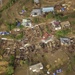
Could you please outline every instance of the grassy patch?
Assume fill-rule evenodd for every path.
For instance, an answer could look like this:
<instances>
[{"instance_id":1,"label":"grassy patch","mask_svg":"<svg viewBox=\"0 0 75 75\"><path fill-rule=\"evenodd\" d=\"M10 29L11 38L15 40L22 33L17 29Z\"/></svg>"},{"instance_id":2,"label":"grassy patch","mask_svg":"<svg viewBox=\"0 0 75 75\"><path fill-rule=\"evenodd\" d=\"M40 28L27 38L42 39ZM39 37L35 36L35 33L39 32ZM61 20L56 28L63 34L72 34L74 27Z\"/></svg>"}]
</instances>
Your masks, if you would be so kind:
<instances>
[{"instance_id":1,"label":"grassy patch","mask_svg":"<svg viewBox=\"0 0 75 75\"><path fill-rule=\"evenodd\" d=\"M3 6L1 10L0 11L0 12L4 11L4 10L9 8L11 6L17 1L19 0L9 0L9 2L5 5L7 6Z\"/></svg>"},{"instance_id":2,"label":"grassy patch","mask_svg":"<svg viewBox=\"0 0 75 75\"><path fill-rule=\"evenodd\" d=\"M38 17L34 17L36 18L33 18L34 23L36 23L36 24L40 22L38 21L40 21Z\"/></svg>"},{"instance_id":3,"label":"grassy patch","mask_svg":"<svg viewBox=\"0 0 75 75\"><path fill-rule=\"evenodd\" d=\"M48 19L53 18L53 17L52 13L50 13L46 15L46 19Z\"/></svg>"},{"instance_id":4,"label":"grassy patch","mask_svg":"<svg viewBox=\"0 0 75 75\"><path fill-rule=\"evenodd\" d=\"M50 35L51 31L47 25L46 26L46 30Z\"/></svg>"},{"instance_id":5,"label":"grassy patch","mask_svg":"<svg viewBox=\"0 0 75 75\"><path fill-rule=\"evenodd\" d=\"M67 14L66 16L59 16L61 15L54 17L58 20L64 21L68 19L68 18Z\"/></svg>"},{"instance_id":6,"label":"grassy patch","mask_svg":"<svg viewBox=\"0 0 75 75\"><path fill-rule=\"evenodd\" d=\"M4 75L12 75L14 72L14 70L12 66L8 66L6 72L6 74Z\"/></svg>"},{"instance_id":7,"label":"grassy patch","mask_svg":"<svg viewBox=\"0 0 75 75\"><path fill-rule=\"evenodd\" d=\"M23 38L23 33L18 34L15 38L16 39L18 40Z\"/></svg>"},{"instance_id":8,"label":"grassy patch","mask_svg":"<svg viewBox=\"0 0 75 75\"><path fill-rule=\"evenodd\" d=\"M13 29L17 27L17 26L15 22L13 23L9 24L11 23L6 23L8 30L8 31ZM23 25L19 25L21 26L18 26L18 28L22 29L23 28L25 27Z\"/></svg>"},{"instance_id":9,"label":"grassy patch","mask_svg":"<svg viewBox=\"0 0 75 75\"><path fill-rule=\"evenodd\" d=\"M16 23L11 23L13 24L7 23L6 23L8 30L12 30L12 29L16 28Z\"/></svg>"},{"instance_id":10,"label":"grassy patch","mask_svg":"<svg viewBox=\"0 0 75 75\"><path fill-rule=\"evenodd\" d=\"M54 17L58 20L64 21L68 19L69 17L69 15L65 15L64 17L63 13L56 13Z\"/></svg>"},{"instance_id":11,"label":"grassy patch","mask_svg":"<svg viewBox=\"0 0 75 75\"><path fill-rule=\"evenodd\" d=\"M75 34L75 31L72 33Z\"/></svg>"},{"instance_id":12,"label":"grassy patch","mask_svg":"<svg viewBox=\"0 0 75 75\"><path fill-rule=\"evenodd\" d=\"M21 29L25 27L22 25L19 26L20 30Z\"/></svg>"},{"instance_id":13,"label":"grassy patch","mask_svg":"<svg viewBox=\"0 0 75 75\"><path fill-rule=\"evenodd\" d=\"M64 29L66 30L61 30L56 32L56 36L59 38L62 37L66 37L71 30L69 29Z\"/></svg>"},{"instance_id":14,"label":"grassy patch","mask_svg":"<svg viewBox=\"0 0 75 75\"><path fill-rule=\"evenodd\" d=\"M75 12L72 13L68 15L70 18L75 18Z\"/></svg>"},{"instance_id":15,"label":"grassy patch","mask_svg":"<svg viewBox=\"0 0 75 75\"><path fill-rule=\"evenodd\" d=\"M71 21L71 24L74 25L75 25L75 21Z\"/></svg>"}]
</instances>

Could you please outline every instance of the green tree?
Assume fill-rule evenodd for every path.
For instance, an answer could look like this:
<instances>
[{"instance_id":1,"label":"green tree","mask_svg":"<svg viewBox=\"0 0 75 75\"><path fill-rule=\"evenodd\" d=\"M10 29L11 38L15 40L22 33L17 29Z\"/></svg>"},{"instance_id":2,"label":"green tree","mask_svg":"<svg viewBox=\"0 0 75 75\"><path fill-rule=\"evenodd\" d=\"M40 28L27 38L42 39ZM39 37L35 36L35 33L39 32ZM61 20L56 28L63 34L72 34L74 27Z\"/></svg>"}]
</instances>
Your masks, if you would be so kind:
<instances>
[{"instance_id":1,"label":"green tree","mask_svg":"<svg viewBox=\"0 0 75 75\"><path fill-rule=\"evenodd\" d=\"M14 72L14 70L12 66L8 66L6 71L6 75L12 75Z\"/></svg>"},{"instance_id":2,"label":"green tree","mask_svg":"<svg viewBox=\"0 0 75 75\"><path fill-rule=\"evenodd\" d=\"M14 66L15 57L12 55L10 57L10 61L9 65L12 66Z\"/></svg>"}]
</instances>

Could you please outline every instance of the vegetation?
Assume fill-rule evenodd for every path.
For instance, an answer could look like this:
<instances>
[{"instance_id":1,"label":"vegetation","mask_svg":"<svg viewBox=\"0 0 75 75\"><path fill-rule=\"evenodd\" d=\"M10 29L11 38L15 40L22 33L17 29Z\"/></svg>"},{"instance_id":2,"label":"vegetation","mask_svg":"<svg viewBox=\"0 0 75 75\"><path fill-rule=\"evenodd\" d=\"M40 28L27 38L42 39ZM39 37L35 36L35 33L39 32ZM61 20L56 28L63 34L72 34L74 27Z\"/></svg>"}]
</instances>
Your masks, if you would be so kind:
<instances>
[{"instance_id":1,"label":"vegetation","mask_svg":"<svg viewBox=\"0 0 75 75\"><path fill-rule=\"evenodd\" d=\"M17 1L19 0L9 0L9 2L5 5L7 6L3 6L1 10L0 11L0 12L4 11L4 10L9 8L9 7L13 5L11 4L13 4Z\"/></svg>"},{"instance_id":2,"label":"vegetation","mask_svg":"<svg viewBox=\"0 0 75 75\"><path fill-rule=\"evenodd\" d=\"M12 23L6 23L8 30L10 30L10 31L15 28L20 28L21 30L24 26L23 25L17 26L16 22Z\"/></svg>"},{"instance_id":3,"label":"vegetation","mask_svg":"<svg viewBox=\"0 0 75 75\"><path fill-rule=\"evenodd\" d=\"M32 3L34 3L34 0L32 0Z\"/></svg>"},{"instance_id":4,"label":"vegetation","mask_svg":"<svg viewBox=\"0 0 75 75\"><path fill-rule=\"evenodd\" d=\"M65 29L63 30L57 31L55 35L59 38L62 37L66 37L67 35L70 31L70 29Z\"/></svg>"},{"instance_id":5,"label":"vegetation","mask_svg":"<svg viewBox=\"0 0 75 75\"><path fill-rule=\"evenodd\" d=\"M53 18L53 17L52 13L48 13L46 16L46 20L47 19Z\"/></svg>"},{"instance_id":6,"label":"vegetation","mask_svg":"<svg viewBox=\"0 0 75 75\"><path fill-rule=\"evenodd\" d=\"M75 70L75 65L74 67L75 61L75 55L73 56L72 54L70 62L71 66L72 64L72 69Z\"/></svg>"},{"instance_id":7,"label":"vegetation","mask_svg":"<svg viewBox=\"0 0 75 75\"><path fill-rule=\"evenodd\" d=\"M46 26L46 31L50 34L51 31L47 25Z\"/></svg>"},{"instance_id":8,"label":"vegetation","mask_svg":"<svg viewBox=\"0 0 75 75\"><path fill-rule=\"evenodd\" d=\"M14 70L12 66L8 66L6 71L6 75L12 75L14 72Z\"/></svg>"},{"instance_id":9,"label":"vegetation","mask_svg":"<svg viewBox=\"0 0 75 75\"><path fill-rule=\"evenodd\" d=\"M59 13L55 14L55 18L58 20L64 21L70 19L68 18L73 18L74 20L75 16L75 12L73 12L73 13L65 15L65 16L61 13ZM74 24L74 21L73 22Z\"/></svg>"},{"instance_id":10,"label":"vegetation","mask_svg":"<svg viewBox=\"0 0 75 75\"><path fill-rule=\"evenodd\" d=\"M22 25L21 24L18 28L22 29L23 28L25 27Z\"/></svg>"},{"instance_id":11,"label":"vegetation","mask_svg":"<svg viewBox=\"0 0 75 75\"><path fill-rule=\"evenodd\" d=\"M14 65L15 57L12 55L11 55L9 60L10 60L9 64L6 71L6 75L12 75L14 72Z\"/></svg>"},{"instance_id":12,"label":"vegetation","mask_svg":"<svg viewBox=\"0 0 75 75\"><path fill-rule=\"evenodd\" d=\"M3 55L5 52L6 51L1 48L0 49L0 54L3 58Z\"/></svg>"},{"instance_id":13,"label":"vegetation","mask_svg":"<svg viewBox=\"0 0 75 75\"><path fill-rule=\"evenodd\" d=\"M42 43L41 39L42 39L42 37L45 32L49 33L49 34L51 33L52 34L54 35L55 33L56 37L60 38L60 37L66 37L69 33L72 32L72 29L70 28L70 29L67 29L67 26L66 29L64 27L63 30L55 31L55 32L53 31L53 32L51 31L51 27L45 24L46 23L48 22L48 23L51 22L51 20L54 18L54 19L56 19L61 21L69 20L71 18L72 19L72 18L75 19L75 13L72 14L63 15L63 13L56 13L56 14L54 13L55 15L52 14L52 13L49 13L45 15L45 17L34 17L33 18L29 16L30 14L29 12L31 12L31 9L33 9L35 7L37 8L37 7L40 8L39 6L39 4L35 4L35 6L33 6L33 4L31 4L31 2L28 1L32 1L32 3L35 3L33 2L34 0L26 0L23 2L23 0L9 0L9 2L5 6L2 7L2 9L0 9L0 17L2 18L0 20L1 21L0 24L3 24L3 22L7 22L10 19L11 22L11 20L14 21L13 23L6 23L8 29L5 28L6 26L3 27L1 26L1 28L5 29L4 28L9 31L11 31L11 33L9 35L3 35L1 37L10 37L10 38L13 38L15 40L12 42L12 41L2 41L3 44L0 45L4 45L1 47L0 54L2 58L2 55L4 55L5 54L7 57L9 61L8 62L9 63L8 66L5 66L8 69L6 70L6 75L11 75L14 74L14 70L17 71L15 70L15 66L17 66L16 63L21 65L20 67L23 67L23 70L25 71L24 69L24 66L22 66L26 64L27 67L34 64L40 62L40 60L41 60L41 62L44 65L44 68L45 68L45 65L47 65L47 64L51 64L50 66L50 69L49 70L50 70L50 72L55 72L57 68L57 69L60 68L62 64L64 64L64 61L67 61L65 59L63 59L65 57L66 59L67 56L66 53L62 53L59 55L59 53L56 53L57 58L55 57L53 58L51 57L52 55L55 54L54 52L58 51L58 49L62 49L62 46L60 45L60 43L58 39L55 38L54 42L48 43L48 44L44 44L44 43ZM31 30L28 31L28 34L26 30L25 33L23 34L23 32L21 31L20 32L17 32L17 31L13 31L14 28L19 28L22 29L23 27L22 25L17 25L18 21L14 21L14 18L16 18L17 17L19 20L22 20L23 17L28 18L29 17L33 21L33 23L37 24L40 23L39 28L35 28L37 33L38 32L38 35L37 36L34 36L34 34L31 35L34 36L32 39L33 40L34 37L34 41L29 41L29 40L27 41L27 40L25 41L25 39L24 39L24 44L29 43L29 44L33 44L28 47L22 50L22 49L20 49L20 47L17 45L18 44L18 41L17 40L22 39L24 35L26 33L26 37L29 37L29 35L31 33ZM71 72L73 70L73 65L75 64L75 57L72 58L71 59L70 61L69 64L67 64L69 66L67 67L67 72ZM12 48L11 45L13 46L14 43L16 44L14 46L15 46L15 48L18 48L18 49L14 49L17 50L15 54L15 56L10 54L12 54L12 51L11 51L12 49L9 50L6 50L6 48L8 48L9 45L9 48ZM19 62L14 61L17 59L15 59L15 56L19 55L20 56L22 55L22 51L26 53L23 54L23 57L25 57L26 56L26 58L23 58L23 59L19 58L19 60L18 60ZM25 14L21 15L19 13L21 10L26 10L27 12ZM75 21L73 19L72 22L71 22L72 26L75 24ZM1 12L5 10L6 10L6 12L9 12L10 11L10 13L7 14L7 13ZM53 62L54 61L54 63L51 62L51 61L47 60L51 58ZM62 61L59 60L59 63L58 60L55 59L60 58L62 59ZM20 1L14 5L13 5L16 1ZM62 54L64 57L61 58L60 56L61 56L61 54ZM51 53L49 54L46 53L46 51ZM47 73L47 69L45 70L45 73ZM53 51L48 51L51 48L51 50L53 50ZM36 58L33 58L33 56L35 56L36 55ZM66 49L69 47L66 48L66 45L65 48L63 48L63 49ZM34 47L34 42L35 42L35 47ZM19 42L20 44L19 45L23 43L21 43ZM40 42L42 45L39 44ZM44 23L44 24L41 24L41 23ZM29 28L26 28L26 29L29 29ZM74 34L75 34L75 31L74 31ZM21 42L23 41L23 40L21 40ZM41 48L38 48L38 46ZM59 56L57 56L57 54L58 54ZM19 69L20 72L20 69L22 69L22 68ZM50 69L53 69L53 70L50 70ZM51 56L49 55L52 54ZM2 62L3 60L1 59ZM6 9L8 9L7 11ZM59 52L61 52L60 50ZM48 55L47 57L46 55ZM46 3L47 1L45 2ZM30 4L27 4L30 3ZM43 25L43 26L40 26ZM5 59L7 60L6 58ZM27 5L29 5L27 6ZM31 7L33 7L31 8ZM22 16L20 17L20 16ZM13 18L11 19L11 18ZM3 19L5 19L3 20ZM74 28L72 27L72 28ZM39 36L37 37L37 36ZM15 42L13 43L13 42ZM5 46L5 45L7 45ZM5 49L4 48L5 47ZM45 49L47 49L45 50ZM36 50L38 50L36 51ZM68 52L67 50L66 50ZM62 52L64 52L62 51ZM41 55L41 54L43 54ZM25 68L27 68L25 67ZM44 1L44 0L43 0ZM49 3L48 3L49 4ZM54 3L55 4L55 3ZM42 5L42 4L41 5ZM12 5L13 5L13 6ZM32 5L32 6L31 5ZM12 7L11 6L12 6ZM42 6L41 6L42 7ZM11 8L10 7L11 7ZM18 8L19 8L19 9ZM64 13L65 14L65 13ZM47 21L48 20L48 21ZM49 20L50 20L50 21ZM44 25L45 24L45 25ZM50 27L50 28L49 28ZM38 31L39 31L39 32ZM15 32L15 33L14 33ZM52 33L51 32L52 32ZM40 37L41 36L41 37ZM35 41L36 41L36 42ZM11 42L11 43L10 43ZM12 43L13 43L13 44ZM36 45L37 44L37 45ZM39 44L39 45L38 44ZM21 45L22 46L22 45ZM7 47L6 47L7 46ZM52 47L51 47L52 46ZM19 50L18 50L19 49ZM41 53L40 52L41 52ZM45 52L45 53L44 52ZM7 54L7 55L6 55ZM45 54L46 54L46 55ZM65 55L64 55L65 54ZM10 55L11 55L11 56ZM10 56L10 57L9 56ZM44 57L45 57L45 58ZM42 59L42 60L41 60ZM52 63L52 64L51 63ZM59 64L59 65L58 64ZM25 74L25 73L24 74Z\"/></svg>"},{"instance_id":14,"label":"vegetation","mask_svg":"<svg viewBox=\"0 0 75 75\"><path fill-rule=\"evenodd\" d=\"M40 18L36 17L33 19L34 23L39 23L39 19Z\"/></svg>"},{"instance_id":15,"label":"vegetation","mask_svg":"<svg viewBox=\"0 0 75 75\"><path fill-rule=\"evenodd\" d=\"M75 21L71 21L71 24L74 25L75 23Z\"/></svg>"},{"instance_id":16,"label":"vegetation","mask_svg":"<svg viewBox=\"0 0 75 75\"><path fill-rule=\"evenodd\" d=\"M68 19L68 18L67 14L66 16L57 15L54 17L58 20L64 21Z\"/></svg>"},{"instance_id":17,"label":"vegetation","mask_svg":"<svg viewBox=\"0 0 75 75\"><path fill-rule=\"evenodd\" d=\"M69 64L68 65L66 72L68 75L71 71L72 73L73 68L72 70L72 66L73 65Z\"/></svg>"},{"instance_id":18,"label":"vegetation","mask_svg":"<svg viewBox=\"0 0 75 75\"><path fill-rule=\"evenodd\" d=\"M75 34L75 31L73 31L73 34Z\"/></svg>"},{"instance_id":19,"label":"vegetation","mask_svg":"<svg viewBox=\"0 0 75 75\"><path fill-rule=\"evenodd\" d=\"M22 32L15 37L17 40L24 38L23 37L23 32Z\"/></svg>"},{"instance_id":20,"label":"vegetation","mask_svg":"<svg viewBox=\"0 0 75 75\"><path fill-rule=\"evenodd\" d=\"M8 30L12 30L12 29L16 28L16 23L6 23Z\"/></svg>"},{"instance_id":21,"label":"vegetation","mask_svg":"<svg viewBox=\"0 0 75 75\"><path fill-rule=\"evenodd\" d=\"M10 61L9 66L14 66L15 57L12 55L10 57Z\"/></svg>"},{"instance_id":22,"label":"vegetation","mask_svg":"<svg viewBox=\"0 0 75 75\"><path fill-rule=\"evenodd\" d=\"M67 68L66 73L68 74L72 72L75 72L75 65L74 67L75 61L75 56L71 56L70 58L70 62L67 64Z\"/></svg>"},{"instance_id":23,"label":"vegetation","mask_svg":"<svg viewBox=\"0 0 75 75\"><path fill-rule=\"evenodd\" d=\"M75 12L72 13L68 15L70 18L75 18Z\"/></svg>"}]
</instances>

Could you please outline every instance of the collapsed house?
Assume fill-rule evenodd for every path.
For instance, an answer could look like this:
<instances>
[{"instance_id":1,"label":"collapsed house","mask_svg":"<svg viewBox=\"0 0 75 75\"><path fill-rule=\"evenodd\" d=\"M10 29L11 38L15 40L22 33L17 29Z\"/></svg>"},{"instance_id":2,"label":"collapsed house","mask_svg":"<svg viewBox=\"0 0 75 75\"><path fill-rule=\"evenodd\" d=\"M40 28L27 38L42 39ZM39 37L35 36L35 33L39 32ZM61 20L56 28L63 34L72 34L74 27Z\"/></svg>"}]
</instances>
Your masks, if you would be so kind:
<instances>
[{"instance_id":1,"label":"collapsed house","mask_svg":"<svg viewBox=\"0 0 75 75\"><path fill-rule=\"evenodd\" d=\"M47 43L51 41L53 41L54 37L54 36L47 33L46 32L43 36L42 40L40 40L44 43Z\"/></svg>"},{"instance_id":2,"label":"collapsed house","mask_svg":"<svg viewBox=\"0 0 75 75\"><path fill-rule=\"evenodd\" d=\"M51 23L52 25L52 29L55 30L60 30L61 29L60 22L60 21L53 20Z\"/></svg>"},{"instance_id":3,"label":"collapsed house","mask_svg":"<svg viewBox=\"0 0 75 75\"><path fill-rule=\"evenodd\" d=\"M32 25L31 20L29 19L23 19L22 21L22 25L25 27L30 27L31 29Z\"/></svg>"},{"instance_id":4,"label":"collapsed house","mask_svg":"<svg viewBox=\"0 0 75 75\"><path fill-rule=\"evenodd\" d=\"M66 28L70 27L70 22L68 21L64 21L60 23L62 28Z\"/></svg>"}]
</instances>

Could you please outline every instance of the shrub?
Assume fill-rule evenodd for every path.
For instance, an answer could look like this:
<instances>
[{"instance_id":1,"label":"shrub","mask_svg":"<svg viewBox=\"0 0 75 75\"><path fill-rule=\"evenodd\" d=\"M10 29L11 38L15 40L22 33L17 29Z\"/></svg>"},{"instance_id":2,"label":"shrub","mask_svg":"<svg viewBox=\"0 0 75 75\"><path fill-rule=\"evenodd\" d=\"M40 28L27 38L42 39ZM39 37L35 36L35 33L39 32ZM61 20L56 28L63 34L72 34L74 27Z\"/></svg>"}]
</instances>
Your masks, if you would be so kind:
<instances>
[{"instance_id":1,"label":"shrub","mask_svg":"<svg viewBox=\"0 0 75 75\"><path fill-rule=\"evenodd\" d=\"M18 40L23 38L23 32L19 34L16 36L17 41Z\"/></svg>"},{"instance_id":2,"label":"shrub","mask_svg":"<svg viewBox=\"0 0 75 75\"><path fill-rule=\"evenodd\" d=\"M52 13L48 13L46 16L46 20L47 19L53 18L53 17Z\"/></svg>"},{"instance_id":3,"label":"shrub","mask_svg":"<svg viewBox=\"0 0 75 75\"><path fill-rule=\"evenodd\" d=\"M12 75L14 72L14 68L12 66L8 66L6 71L6 75Z\"/></svg>"},{"instance_id":4,"label":"shrub","mask_svg":"<svg viewBox=\"0 0 75 75\"><path fill-rule=\"evenodd\" d=\"M60 37L65 37L70 31L70 29L64 29L66 30L61 30L56 32L56 36L59 38Z\"/></svg>"},{"instance_id":5,"label":"shrub","mask_svg":"<svg viewBox=\"0 0 75 75\"><path fill-rule=\"evenodd\" d=\"M8 30L12 30L12 29L16 28L16 23L6 23Z\"/></svg>"}]
</instances>

